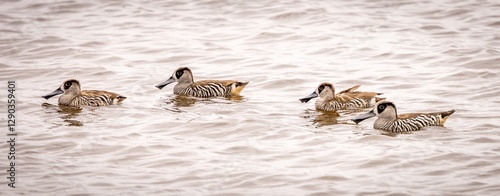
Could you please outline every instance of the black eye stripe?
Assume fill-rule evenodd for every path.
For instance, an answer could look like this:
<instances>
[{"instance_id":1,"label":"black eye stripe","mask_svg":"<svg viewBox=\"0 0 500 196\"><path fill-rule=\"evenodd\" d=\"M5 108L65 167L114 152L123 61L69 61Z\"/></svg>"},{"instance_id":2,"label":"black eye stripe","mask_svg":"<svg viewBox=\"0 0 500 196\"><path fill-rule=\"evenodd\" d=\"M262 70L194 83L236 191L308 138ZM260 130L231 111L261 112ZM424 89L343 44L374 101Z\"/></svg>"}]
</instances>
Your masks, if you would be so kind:
<instances>
[{"instance_id":1,"label":"black eye stripe","mask_svg":"<svg viewBox=\"0 0 500 196\"><path fill-rule=\"evenodd\" d=\"M69 89L70 86L71 88L72 82L69 82L69 81L65 83L64 86L65 89Z\"/></svg>"},{"instance_id":2,"label":"black eye stripe","mask_svg":"<svg viewBox=\"0 0 500 196\"><path fill-rule=\"evenodd\" d=\"M378 105L376 109L377 109L378 114L379 114L385 111L385 109L388 109L386 108L391 107L395 110L396 110L396 106L392 103L390 102L386 102L388 103L382 103Z\"/></svg>"},{"instance_id":3,"label":"black eye stripe","mask_svg":"<svg viewBox=\"0 0 500 196\"><path fill-rule=\"evenodd\" d=\"M385 104L380 104L379 106L378 104L377 111L378 115L379 114L383 112L385 110L386 106Z\"/></svg>"},{"instance_id":4,"label":"black eye stripe","mask_svg":"<svg viewBox=\"0 0 500 196\"><path fill-rule=\"evenodd\" d=\"M176 77L179 78L183 75L184 71L185 70L179 70L177 71L176 72Z\"/></svg>"}]
</instances>

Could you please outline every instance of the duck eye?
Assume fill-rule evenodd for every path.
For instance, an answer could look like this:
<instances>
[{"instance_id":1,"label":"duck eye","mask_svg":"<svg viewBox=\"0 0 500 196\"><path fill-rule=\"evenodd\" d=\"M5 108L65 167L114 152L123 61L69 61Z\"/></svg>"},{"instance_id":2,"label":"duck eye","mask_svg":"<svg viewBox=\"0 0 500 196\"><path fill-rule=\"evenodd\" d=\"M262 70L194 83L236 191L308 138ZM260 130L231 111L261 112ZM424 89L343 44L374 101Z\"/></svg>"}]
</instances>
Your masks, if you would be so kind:
<instances>
[{"instance_id":1,"label":"duck eye","mask_svg":"<svg viewBox=\"0 0 500 196\"><path fill-rule=\"evenodd\" d=\"M324 91L324 86L323 85L318 88L318 89L320 93L323 89Z\"/></svg>"},{"instance_id":2,"label":"duck eye","mask_svg":"<svg viewBox=\"0 0 500 196\"><path fill-rule=\"evenodd\" d=\"M64 89L66 90L70 88L72 84L71 82L66 82L64 85Z\"/></svg>"},{"instance_id":3,"label":"duck eye","mask_svg":"<svg viewBox=\"0 0 500 196\"><path fill-rule=\"evenodd\" d=\"M179 78L183 75L183 70L180 70L176 72L176 77Z\"/></svg>"},{"instance_id":4,"label":"duck eye","mask_svg":"<svg viewBox=\"0 0 500 196\"><path fill-rule=\"evenodd\" d=\"M379 104L378 109L383 110L387 107L384 105L380 105Z\"/></svg>"}]
</instances>

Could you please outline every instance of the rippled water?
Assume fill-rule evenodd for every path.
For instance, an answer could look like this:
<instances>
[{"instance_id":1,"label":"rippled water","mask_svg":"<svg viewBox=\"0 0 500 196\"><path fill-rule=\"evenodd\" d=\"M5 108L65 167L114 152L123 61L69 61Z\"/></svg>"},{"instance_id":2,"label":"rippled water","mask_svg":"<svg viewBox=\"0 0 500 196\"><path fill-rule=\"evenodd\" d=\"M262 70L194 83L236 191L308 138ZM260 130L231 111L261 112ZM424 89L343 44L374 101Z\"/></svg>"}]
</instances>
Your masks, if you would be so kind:
<instances>
[{"instance_id":1,"label":"rippled water","mask_svg":"<svg viewBox=\"0 0 500 196\"><path fill-rule=\"evenodd\" d=\"M7 0L0 7L0 78L2 82L0 104L6 105L6 80L16 80L18 138L17 189L7 187L6 173L2 171L0 195L74 195L78 194L135 195L374 195L499 195L500 188L500 105L500 2L494 0L398 1L276 1L272 0L250 1L128 1L120 0L99 2L50 0L35 1ZM310 94L320 82L332 82L339 90L361 84L360 90L383 92L385 97L395 102L400 113L456 109L444 127L433 127L411 134L388 136L372 128L373 119L355 125L347 120L362 111L339 112L338 116L316 112L313 101L303 105L298 99ZM188 66L193 70L195 79L233 79L251 82L243 91L241 100L211 99L180 99L172 95L173 84L160 91L153 86L168 78L178 66ZM51 92L69 78L79 79L83 89L109 90L129 97L122 105L78 110L60 109L56 97L46 101L40 97ZM6 157L2 155L0 168L5 171L8 165ZM1 154L7 154L7 142L1 142ZM6 112L0 118L5 122Z\"/></svg>"}]
</instances>

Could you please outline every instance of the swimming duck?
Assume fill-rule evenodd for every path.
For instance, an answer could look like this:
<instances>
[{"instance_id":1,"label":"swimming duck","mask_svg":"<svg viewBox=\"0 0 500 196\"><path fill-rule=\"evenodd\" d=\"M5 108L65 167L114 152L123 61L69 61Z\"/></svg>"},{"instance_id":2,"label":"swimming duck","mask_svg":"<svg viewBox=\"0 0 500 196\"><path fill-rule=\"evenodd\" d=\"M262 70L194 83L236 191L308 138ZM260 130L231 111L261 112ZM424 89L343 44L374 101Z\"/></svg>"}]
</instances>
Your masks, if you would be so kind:
<instances>
[{"instance_id":1,"label":"swimming duck","mask_svg":"<svg viewBox=\"0 0 500 196\"><path fill-rule=\"evenodd\" d=\"M105 91L95 90L81 90L81 87L79 81L74 79L69 79L64 82L61 86L51 93L41 97L48 99L56 95L62 94L58 100L59 105L80 107L81 106L104 106L121 103L127 97L114 93Z\"/></svg>"},{"instance_id":2,"label":"swimming duck","mask_svg":"<svg viewBox=\"0 0 500 196\"><path fill-rule=\"evenodd\" d=\"M374 123L373 127L376 129L379 129L394 133L406 133L419 130L425 127L430 126L443 126L448 117L453 114L456 110L451 110L442 112L426 113L410 113L398 115L395 104L392 102L383 100L377 103L372 110L367 113L363 114L351 119L353 121L357 124L365 119L377 116L378 118Z\"/></svg>"},{"instance_id":3,"label":"swimming duck","mask_svg":"<svg viewBox=\"0 0 500 196\"><path fill-rule=\"evenodd\" d=\"M155 86L160 89L174 82L179 82L174 86L173 93L179 95L186 95L203 98L218 97L238 96L243 89L249 82L241 82L234 80L206 80L198 81L194 82L192 71L186 67L180 67L175 71L169 79L164 82Z\"/></svg>"},{"instance_id":4,"label":"swimming duck","mask_svg":"<svg viewBox=\"0 0 500 196\"><path fill-rule=\"evenodd\" d=\"M319 85L313 93L299 100L304 103L306 103L311 99L315 98L319 96L318 100L315 103L315 107L317 110L330 111L343 110L347 109L360 108L366 108L381 100L386 99L377 97L375 96L380 95L383 93L369 92L364 92L354 91L360 87L360 85L357 85L345 90L335 94L335 88L331 83L325 82Z\"/></svg>"}]
</instances>

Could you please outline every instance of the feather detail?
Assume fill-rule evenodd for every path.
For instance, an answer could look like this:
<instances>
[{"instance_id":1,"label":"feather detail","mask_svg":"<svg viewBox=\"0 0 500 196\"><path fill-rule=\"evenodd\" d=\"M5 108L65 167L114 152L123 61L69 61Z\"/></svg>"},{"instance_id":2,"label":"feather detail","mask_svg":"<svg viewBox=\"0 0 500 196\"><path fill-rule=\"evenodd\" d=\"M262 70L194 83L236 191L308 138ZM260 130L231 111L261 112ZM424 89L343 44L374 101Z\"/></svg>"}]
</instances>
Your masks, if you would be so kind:
<instances>
[{"instance_id":1,"label":"feather detail","mask_svg":"<svg viewBox=\"0 0 500 196\"><path fill-rule=\"evenodd\" d=\"M81 90L80 82L74 79L70 79L65 81L57 90L50 94L43 97L49 98L57 94L62 94L58 100L59 105L79 107L82 106L105 106L119 103L126 99L126 97L115 93L105 91L93 90Z\"/></svg>"},{"instance_id":2,"label":"feather detail","mask_svg":"<svg viewBox=\"0 0 500 196\"><path fill-rule=\"evenodd\" d=\"M384 100L377 103L374 108L371 112L375 114L378 118L374 123L374 128L383 130L395 133L408 133L420 130L425 127L432 126L443 126L448 117L456 111L452 110L442 112L424 113L409 113L397 115L397 110L395 104L389 101Z\"/></svg>"},{"instance_id":3,"label":"feather detail","mask_svg":"<svg viewBox=\"0 0 500 196\"><path fill-rule=\"evenodd\" d=\"M377 97L376 96L382 93L370 92L363 92L355 91L362 85L356 85L352 87L339 92L340 93L335 94L335 90L334 86L330 83L325 82L325 83L320 84L316 90L316 93L319 94L319 99L315 102L316 109L326 111L330 111L350 109L357 108L366 108L371 106L375 104ZM383 99L382 97L378 99Z\"/></svg>"},{"instance_id":4,"label":"feather detail","mask_svg":"<svg viewBox=\"0 0 500 196\"><path fill-rule=\"evenodd\" d=\"M161 89L166 85L175 82L179 82L174 86L173 93L179 95L185 95L203 98L220 97L226 97L235 95L239 95L239 94L248 83L249 82L241 82L234 80L208 80L194 81L192 72L189 68L185 67L181 67L176 70L168 80L156 86Z\"/></svg>"}]
</instances>

